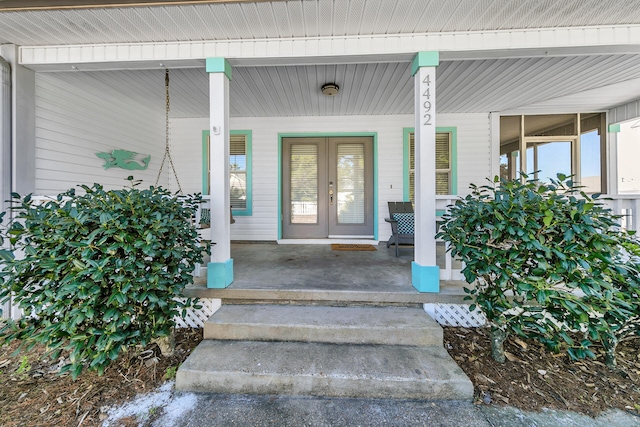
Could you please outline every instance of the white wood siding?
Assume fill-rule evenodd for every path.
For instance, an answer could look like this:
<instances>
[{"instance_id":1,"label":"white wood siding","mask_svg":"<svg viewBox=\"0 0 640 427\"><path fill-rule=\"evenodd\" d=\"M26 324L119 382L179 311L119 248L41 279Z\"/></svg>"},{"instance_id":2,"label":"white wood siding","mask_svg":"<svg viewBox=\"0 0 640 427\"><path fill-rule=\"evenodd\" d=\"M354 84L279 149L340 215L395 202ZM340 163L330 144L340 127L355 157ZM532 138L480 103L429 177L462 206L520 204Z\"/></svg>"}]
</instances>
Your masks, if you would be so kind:
<instances>
[{"instance_id":1,"label":"white wood siding","mask_svg":"<svg viewBox=\"0 0 640 427\"><path fill-rule=\"evenodd\" d=\"M316 134L321 133L359 132L364 133L377 132L378 142L377 162L378 166L378 238L385 241L390 235L389 225L383 219L388 216L387 201L402 201L403 193L403 127L414 127L413 115L389 116L296 117L254 118L230 118L230 127L235 130L251 130L253 135L253 216L236 217L236 222L231 229L231 239L236 240L276 240L278 236L278 133ZM467 194L470 182L482 183L491 173L490 127L489 114L448 114L437 116L437 127L457 127L458 194ZM202 131L209 127L209 118L173 119L171 125L172 143L174 147L174 158L183 189L187 192L200 192L202 179Z\"/></svg>"},{"instance_id":2,"label":"white wood siding","mask_svg":"<svg viewBox=\"0 0 640 427\"><path fill-rule=\"evenodd\" d=\"M618 123L626 121L640 118L640 99L618 106L610 110L609 111L608 119L609 123Z\"/></svg>"},{"instance_id":3,"label":"white wood siding","mask_svg":"<svg viewBox=\"0 0 640 427\"><path fill-rule=\"evenodd\" d=\"M149 111L134 99L110 91L97 78L90 84L77 84L88 80L73 79L74 73L36 73L36 194L53 195L81 184L91 185L95 182L102 184L107 188L121 188L128 183L124 179L130 175L142 180L145 186L152 185L155 181L164 152L164 115ZM108 152L114 149L123 149L152 156L148 170L127 170L119 168L103 169L104 161L96 156L96 152ZM168 186L167 174L163 174L161 185ZM168 172L166 164L164 170Z\"/></svg>"},{"instance_id":4,"label":"white wood siding","mask_svg":"<svg viewBox=\"0 0 640 427\"><path fill-rule=\"evenodd\" d=\"M468 195L470 183L486 184L485 178L491 177L491 134L489 114L484 112L477 114L445 114L436 116L436 127L457 127L457 195Z\"/></svg>"}]
</instances>

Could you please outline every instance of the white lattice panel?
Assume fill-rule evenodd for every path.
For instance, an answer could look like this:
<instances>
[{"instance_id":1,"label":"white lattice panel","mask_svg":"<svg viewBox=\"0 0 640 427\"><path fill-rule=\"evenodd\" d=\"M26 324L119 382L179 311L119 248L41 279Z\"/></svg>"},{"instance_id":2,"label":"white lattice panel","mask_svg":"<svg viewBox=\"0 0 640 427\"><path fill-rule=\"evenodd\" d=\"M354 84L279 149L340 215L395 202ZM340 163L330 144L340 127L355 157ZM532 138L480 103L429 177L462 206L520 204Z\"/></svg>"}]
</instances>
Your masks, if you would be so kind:
<instances>
[{"instance_id":1,"label":"white lattice panel","mask_svg":"<svg viewBox=\"0 0 640 427\"><path fill-rule=\"evenodd\" d=\"M447 304L436 303L432 304L424 304L424 308L427 313L442 326L475 327L481 326L486 323L486 319L482 312L478 310L472 311L469 310L469 305L459 304Z\"/></svg>"},{"instance_id":2,"label":"white lattice panel","mask_svg":"<svg viewBox=\"0 0 640 427\"><path fill-rule=\"evenodd\" d=\"M185 328L189 327L202 328L206 320L216 311L221 307L221 299L199 299L197 305L202 307L198 309L191 307L187 309L185 317L177 316L174 318L177 328Z\"/></svg>"}]
</instances>

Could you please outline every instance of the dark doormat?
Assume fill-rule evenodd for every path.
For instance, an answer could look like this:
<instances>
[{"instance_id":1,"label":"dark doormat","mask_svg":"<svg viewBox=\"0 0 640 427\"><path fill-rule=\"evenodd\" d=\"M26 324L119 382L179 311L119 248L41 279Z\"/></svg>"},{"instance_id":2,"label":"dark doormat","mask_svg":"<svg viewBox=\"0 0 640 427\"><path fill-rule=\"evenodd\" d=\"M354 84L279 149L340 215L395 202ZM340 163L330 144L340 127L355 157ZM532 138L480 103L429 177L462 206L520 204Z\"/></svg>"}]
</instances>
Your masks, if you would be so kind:
<instances>
[{"instance_id":1,"label":"dark doormat","mask_svg":"<svg viewBox=\"0 0 640 427\"><path fill-rule=\"evenodd\" d=\"M332 250L341 251L375 251L377 250L374 245L368 244L331 244Z\"/></svg>"}]
</instances>

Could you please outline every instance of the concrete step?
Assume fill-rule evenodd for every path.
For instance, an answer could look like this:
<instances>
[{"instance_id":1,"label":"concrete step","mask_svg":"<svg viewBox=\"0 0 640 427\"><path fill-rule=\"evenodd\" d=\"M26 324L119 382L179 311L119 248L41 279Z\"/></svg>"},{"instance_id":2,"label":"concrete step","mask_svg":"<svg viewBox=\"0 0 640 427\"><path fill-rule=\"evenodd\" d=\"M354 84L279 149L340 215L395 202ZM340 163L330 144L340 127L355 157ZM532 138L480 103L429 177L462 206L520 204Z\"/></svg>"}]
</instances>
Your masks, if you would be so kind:
<instances>
[{"instance_id":1,"label":"concrete step","mask_svg":"<svg viewBox=\"0 0 640 427\"><path fill-rule=\"evenodd\" d=\"M206 288L206 276L202 273L200 278L196 279L194 284L186 287L183 293L185 297L196 298L220 298L224 304L254 304L258 303L271 304L286 304L290 303L301 304L349 305L408 306L415 307L425 303L437 303L462 304L469 303L463 298L467 295L463 290L463 286L470 287L466 282L454 281L441 281L440 293L420 293L408 284L405 288L385 289L381 286L367 288L349 289L349 284L344 285L344 289L336 289L336 284L326 285L274 285L270 283L251 285L234 282L229 288L221 289Z\"/></svg>"},{"instance_id":2,"label":"concrete step","mask_svg":"<svg viewBox=\"0 0 640 427\"><path fill-rule=\"evenodd\" d=\"M428 346L443 346L443 331L439 324L433 320L420 308L396 307L350 307L271 305L224 305L204 324L204 339L229 340L286 341L338 343Z\"/></svg>"},{"instance_id":3,"label":"concrete step","mask_svg":"<svg viewBox=\"0 0 640 427\"><path fill-rule=\"evenodd\" d=\"M443 348L432 347L283 342L237 341L204 340L178 369L176 380L177 390L223 393L301 395L340 397L425 399L443 400L447 399L470 400L473 396L473 387L471 382Z\"/></svg>"}]
</instances>

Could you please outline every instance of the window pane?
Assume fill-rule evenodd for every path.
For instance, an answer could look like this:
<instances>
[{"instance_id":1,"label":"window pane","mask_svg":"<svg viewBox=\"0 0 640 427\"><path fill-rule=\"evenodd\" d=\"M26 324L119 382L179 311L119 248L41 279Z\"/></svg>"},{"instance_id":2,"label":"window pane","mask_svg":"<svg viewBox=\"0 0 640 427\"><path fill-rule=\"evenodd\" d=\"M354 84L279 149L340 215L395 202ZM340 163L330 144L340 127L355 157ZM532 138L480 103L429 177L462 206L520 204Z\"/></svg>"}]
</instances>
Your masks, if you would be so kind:
<instances>
[{"instance_id":1,"label":"window pane","mask_svg":"<svg viewBox=\"0 0 640 427\"><path fill-rule=\"evenodd\" d=\"M500 157L500 178L503 179L508 180L510 179L509 170L509 154L502 154Z\"/></svg>"},{"instance_id":2,"label":"window pane","mask_svg":"<svg viewBox=\"0 0 640 427\"><path fill-rule=\"evenodd\" d=\"M537 169L539 170L538 177L539 180L549 182L549 179L557 179L557 174L562 173L566 175L571 175L571 142L567 141L554 142L541 144L537 145Z\"/></svg>"},{"instance_id":3,"label":"window pane","mask_svg":"<svg viewBox=\"0 0 640 427\"><path fill-rule=\"evenodd\" d=\"M436 136L435 170L436 174L436 195L447 195L451 193L451 135L447 132L438 132ZM409 137L409 200L415 204L415 134L410 132Z\"/></svg>"},{"instance_id":4,"label":"window pane","mask_svg":"<svg viewBox=\"0 0 640 427\"><path fill-rule=\"evenodd\" d=\"M409 169L411 170L415 170L415 134L410 132L409 137Z\"/></svg>"},{"instance_id":5,"label":"window pane","mask_svg":"<svg viewBox=\"0 0 640 427\"><path fill-rule=\"evenodd\" d=\"M236 171L232 171L230 174L230 205L235 209L246 209L247 205L247 201L246 172Z\"/></svg>"},{"instance_id":6,"label":"window pane","mask_svg":"<svg viewBox=\"0 0 640 427\"><path fill-rule=\"evenodd\" d=\"M247 209L247 166L246 143L246 139L245 135L230 135L230 205L235 209Z\"/></svg>"},{"instance_id":7,"label":"window pane","mask_svg":"<svg viewBox=\"0 0 640 427\"><path fill-rule=\"evenodd\" d=\"M593 131L599 132L603 123L605 113L580 113L581 123L581 132L585 133Z\"/></svg>"},{"instance_id":8,"label":"window pane","mask_svg":"<svg viewBox=\"0 0 640 427\"><path fill-rule=\"evenodd\" d=\"M445 169L450 169L450 154L449 133L436 133L436 170Z\"/></svg>"},{"instance_id":9,"label":"window pane","mask_svg":"<svg viewBox=\"0 0 640 427\"><path fill-rule=\"evenodd\" d=\"M365 189L364 182L365 178L364 157L364 144L338 144L337 151L337 215L339 224L364 224L365 216L365 199L364 201Z\"/></svg>"},{"instance_id":10,"label":"window pane","mask_svg":"<svg viewBox=\"0 0 640 427\"><path fill-rule=\"evenodd\" d=\"M515 171L515 177L519 177L520 175L520 152L515 150L512 154L512 167Z\"/></svg>"},{"instance_id":11,"label":"window pane","mask_svg":"<svg viewBox=\"0 0 640 427\"><path fill-rule=\"evenodd\" d=\"M596 130L582 134L580 139L581 181L582 190L588 193L597 193L601 192L601 162L600 137Z\"/></svg>"},{"instance_id":12,"label":"window pane","mask_svg":"<svg viewBox=\"0 0 640 427\"><path fill-rule=\"evenodd\" d=\"M415 173L413 170L409 172L409 201L413 204L415 204L415 184L414 186L415 180Z\"/></svg>"},{"instance_id":13,"label":"window pane","mask_svg":"<svg viewBox=\"0 0 640 427\"><path fill-rule=\"evenodd\" d=\"M525 136L569 136L576 135L576 114L563 114L561 115L527 115L524 119Z\"/></svg>"},{"instance_id":14,"label":"window pane","mask_svg":"<svg viewBox=\"0 0 640 427\"><path fill-rule=\"evenodd\" d=\"M410 132L409 137L409 201L413 204L415 204L415 134Z\"/></svg>"},{"instance_id":15,"label":"window pane","mask_svg":"<svg viewBox=\"0 0 640 427\"><path fill-rule=\"evenodd\" d=\"M534 173L536 169L534 165L535 160L534 157L534 150L533 146L531 146L527 148L526 153L526 172L530 179L534 179Z\"/></svg>"},{"instance_id":16,"label":"window pane","mask_svg":"<svg viewBox=\"0 0 640 427\"><path fill-rule=\"evenodd\" d=\"M291 146L291 181L290 185L291 191L291 223L296 224L316 224L318 220L317 208L318 200L318 150L316 145L308 144L295 144Z\"/></svg>"},{"instance_id":17,"label":"window pane","mask_svg":"<svg viewBox=\"0 0 640 427\"><path fill-rule=\"evenodd\" d=\"M449 172L436 172L436 195L445 195L450 194L449 187L450 180L449 176L450 176Z\"/></svg>"},{"instance_id":18,"label":"window pane","mask_svg":"<svg viewBox=\"0 0 640 427\"><path fill-rule=\"evenodd\" d=\"M451 193L451 154L450 133L436 133L436 158L435 162L436 172L436 195L446 195Z\"/></svg>"},{"instance_id":19,"label":"window pane","mask_svg":"<svg viewBox=\"0 0 640 427\"><path fill-rule=\"evenodd\" d=\"M247 171L246 157L246 146L245 135L230 135L230 171L238 170Z\"/></svg>"}]
</instances>

